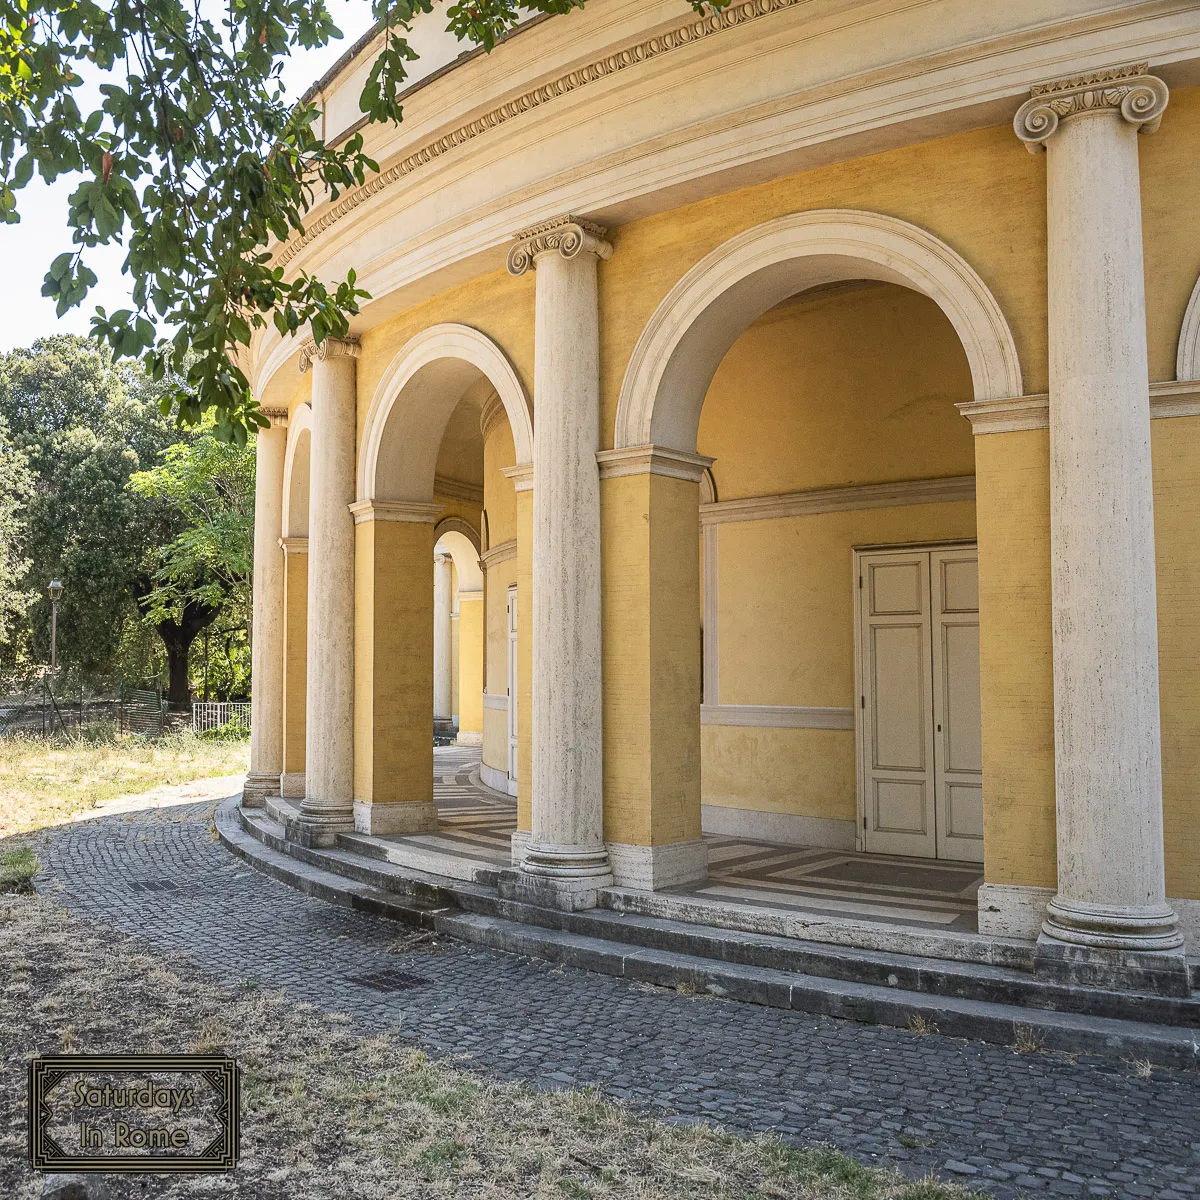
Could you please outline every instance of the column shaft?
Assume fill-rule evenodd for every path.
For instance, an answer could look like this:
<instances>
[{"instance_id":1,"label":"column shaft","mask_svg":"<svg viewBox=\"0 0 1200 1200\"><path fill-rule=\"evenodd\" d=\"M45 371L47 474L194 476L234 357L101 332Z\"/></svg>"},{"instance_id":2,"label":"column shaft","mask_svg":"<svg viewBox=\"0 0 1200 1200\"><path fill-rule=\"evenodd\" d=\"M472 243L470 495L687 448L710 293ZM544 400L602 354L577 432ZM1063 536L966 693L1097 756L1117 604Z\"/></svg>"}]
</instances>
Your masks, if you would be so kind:
<instances>
[{"instance_id":1,"label":"column shaft","mask_svg":"<svg viewBox=\"0 0 1200 1200\"><path fill-rule=\"evenodd\" d=\"M356 421L356 345L327 339L313 364L313 424L311 454L307 665L306 794L301 806L297 837L313 843L330 843L338 832L353 829L354 596L355 558L354 522L349 507L354 500Z\"/></svg>"},{"instance_id":2,"label":"column shaft","mask_svg":"<svg viewBox=\"0 0 1200 1200\"><path fill-rule=\"evenodd\" d=\"M451 558L449 554L434 554L433 617L433 709L435 734L448 737L453 735L452 703L452 589Z\"/></svg>"},{"instance_id":3,"label":"column shaft","mask_svg":"<svg viewBox=\"0 0 1200 1200\"><path fill-rule=\"evenodd\" d=\"M532 230L510 253L510 270L520 273L536 262L534 488L533 504L532 721L532 833L521 868L533 891L550 902L573 909L595 905L597 891L613 879L603 838L600 535L599 475L595 455L599 445L599 328L596 260L611 253L600 228L568 218Z\"/></svg>"},{"instance_id":4,"label":"column shaft","mask_svg":"<svg viewBox=\"0 0 1200 1200\"><path fill-rule=\"evenodd\" d=\"M1048 279L1050 370L1051 528L1058 890L1048 909L1044 938L1061 944L1105 951L1166 950L1181 945L1174 912L1165 904L1163 852L1153 500L1138 144L1138 128L1156 122L1167 100L1161 81L1128 72L1105 73L1103 90L1089 78L1052 86L1051 106L1035 97L1024 109L1026 134L1044 118L1047 125Z\"/></svg>"},{"instance_id":5,"label":"column shaft","mask_svg":"<svg viewBox=\"0 0 1200 1200\"><path fill-rule=\"evenodd\" d=\"M302 798L305 794L307 633L308 563L307 537L286 537L281 540L283 546L285 570L284 600L285 612L283 750L283 763L278 794L290 798Z\"/></svg>"},{"instance_id":6,"label":"column shaft","mask_svg":"<svg viewBox=\"0 0 1200 1200\"><path fill-rule=\"evenodd\" d=\"M279 541L281 531L283 478L286 446L286 414L274 412L272 425L259 431L256 440L256 466L252 634L252 706L250 768L243 794L245 804L260 804L264 796L278 794L283 755L284 563Z\"/></svg>"}]
</instances>

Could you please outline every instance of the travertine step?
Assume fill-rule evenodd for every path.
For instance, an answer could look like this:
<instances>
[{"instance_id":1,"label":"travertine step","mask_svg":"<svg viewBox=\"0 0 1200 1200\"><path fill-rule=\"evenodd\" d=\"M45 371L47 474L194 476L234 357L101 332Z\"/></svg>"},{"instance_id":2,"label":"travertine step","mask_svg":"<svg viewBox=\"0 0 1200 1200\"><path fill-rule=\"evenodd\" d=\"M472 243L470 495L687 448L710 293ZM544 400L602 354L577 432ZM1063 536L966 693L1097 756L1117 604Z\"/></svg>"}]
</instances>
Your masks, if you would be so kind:
<instances>
[{"instance_id":1,"label":"travertine step","mask_svg":"<svg viewBox=\"0 0 1200 1200\"><path fill-rule=\"evenodd\" d=\"M732 999L891 1025L932 1024L946 1034L1011 1044L1019 1035L1051 1049L1132 1056L1175 1067L1200 1065L1200 997L1183 1000L1065 987L1040 981L1013 969L833 946L600 910L568 914L502 900L493 887L404 868L342 848L315 850L287 842L282 825L265 810L242 811L229 801L218 810L217 827L224 844L257 867L311 895L489 947L664 986L684 986Z\"/></svg>"}]
</instances>

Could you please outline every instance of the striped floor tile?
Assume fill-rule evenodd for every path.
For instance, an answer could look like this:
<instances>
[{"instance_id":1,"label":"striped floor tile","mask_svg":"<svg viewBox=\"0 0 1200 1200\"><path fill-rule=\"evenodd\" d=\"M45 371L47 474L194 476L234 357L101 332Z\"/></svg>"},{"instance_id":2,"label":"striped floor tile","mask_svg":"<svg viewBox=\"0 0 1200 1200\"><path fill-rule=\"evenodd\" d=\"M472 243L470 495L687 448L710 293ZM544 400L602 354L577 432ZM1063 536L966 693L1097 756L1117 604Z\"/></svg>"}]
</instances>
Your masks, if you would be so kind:
<instances>
[{"instance_id":1,"label":"striped floor tile","mask_svg":"<svg viewBox=\"0 0 1200 1200\"><path fill-rule=\"evenodd\" d=\"M705 884L676 890L714 902L942 930L976 931L977 894L983 870L974 864L797 847L710 835L705 838L709 850L710 876ZM442 823L438 833L391 840L468 858L492 867L509 865L511 836L516 828L516 801L484 786L478 778L479 748L450 746L434 748L434 797Z\"/></svg>"}]
</instances>

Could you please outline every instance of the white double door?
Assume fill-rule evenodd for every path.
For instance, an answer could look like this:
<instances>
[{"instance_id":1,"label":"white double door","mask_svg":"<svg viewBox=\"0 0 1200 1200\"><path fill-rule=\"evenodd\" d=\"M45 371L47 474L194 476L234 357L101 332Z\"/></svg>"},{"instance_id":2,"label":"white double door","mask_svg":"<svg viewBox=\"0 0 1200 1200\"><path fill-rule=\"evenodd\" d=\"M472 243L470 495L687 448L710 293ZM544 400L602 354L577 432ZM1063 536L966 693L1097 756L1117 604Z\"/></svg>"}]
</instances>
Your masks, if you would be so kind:
<instances>
[{"instance_id":1,"label":"white double door","mask_svg":"<svg viewBox=\"0 0 1200 1200\"><path fill-rule=\"evenodd\" d=\"M858 552L859 780L864 850L871 852L983 862L983 827L977 548L958 546L953 548Z\"/></svg>"}]
</instances>

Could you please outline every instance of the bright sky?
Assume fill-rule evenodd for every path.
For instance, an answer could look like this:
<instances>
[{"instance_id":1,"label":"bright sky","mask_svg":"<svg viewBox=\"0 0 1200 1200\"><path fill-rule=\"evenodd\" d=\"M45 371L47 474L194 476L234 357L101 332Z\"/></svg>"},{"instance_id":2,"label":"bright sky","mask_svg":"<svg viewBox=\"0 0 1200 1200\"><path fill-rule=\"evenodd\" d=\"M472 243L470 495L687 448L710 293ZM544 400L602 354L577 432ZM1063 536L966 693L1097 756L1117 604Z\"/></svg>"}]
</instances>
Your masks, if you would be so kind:
<instances>
[{"instance_id":1,"label":"bright sky","mask_svg":"<svg viewBox=\"0 0 1200 1200\"><path fill-rule=\"evenodd\" d=\"M4 284L0 291L0 353L32 343L36 338L59 332L86 334L90 329L90 318L97 304L109 311L130 306L128 278L120 273L125 251L118 245L90 249L84 258L100 279L85 301L57 320L53 301L40 295L44 275L56 255L73 247L66 222L69 196L78 184L79 177L64 177L47 187L37 175L17 196L22 220L18 225L0 225L0 267ZM344 38L320 50L298 52L284 67L284 80L290 92L297 98L332 66L345 50L372 25L369 0L326 0L329 8Z\"/></svg>"}]
</instances>

